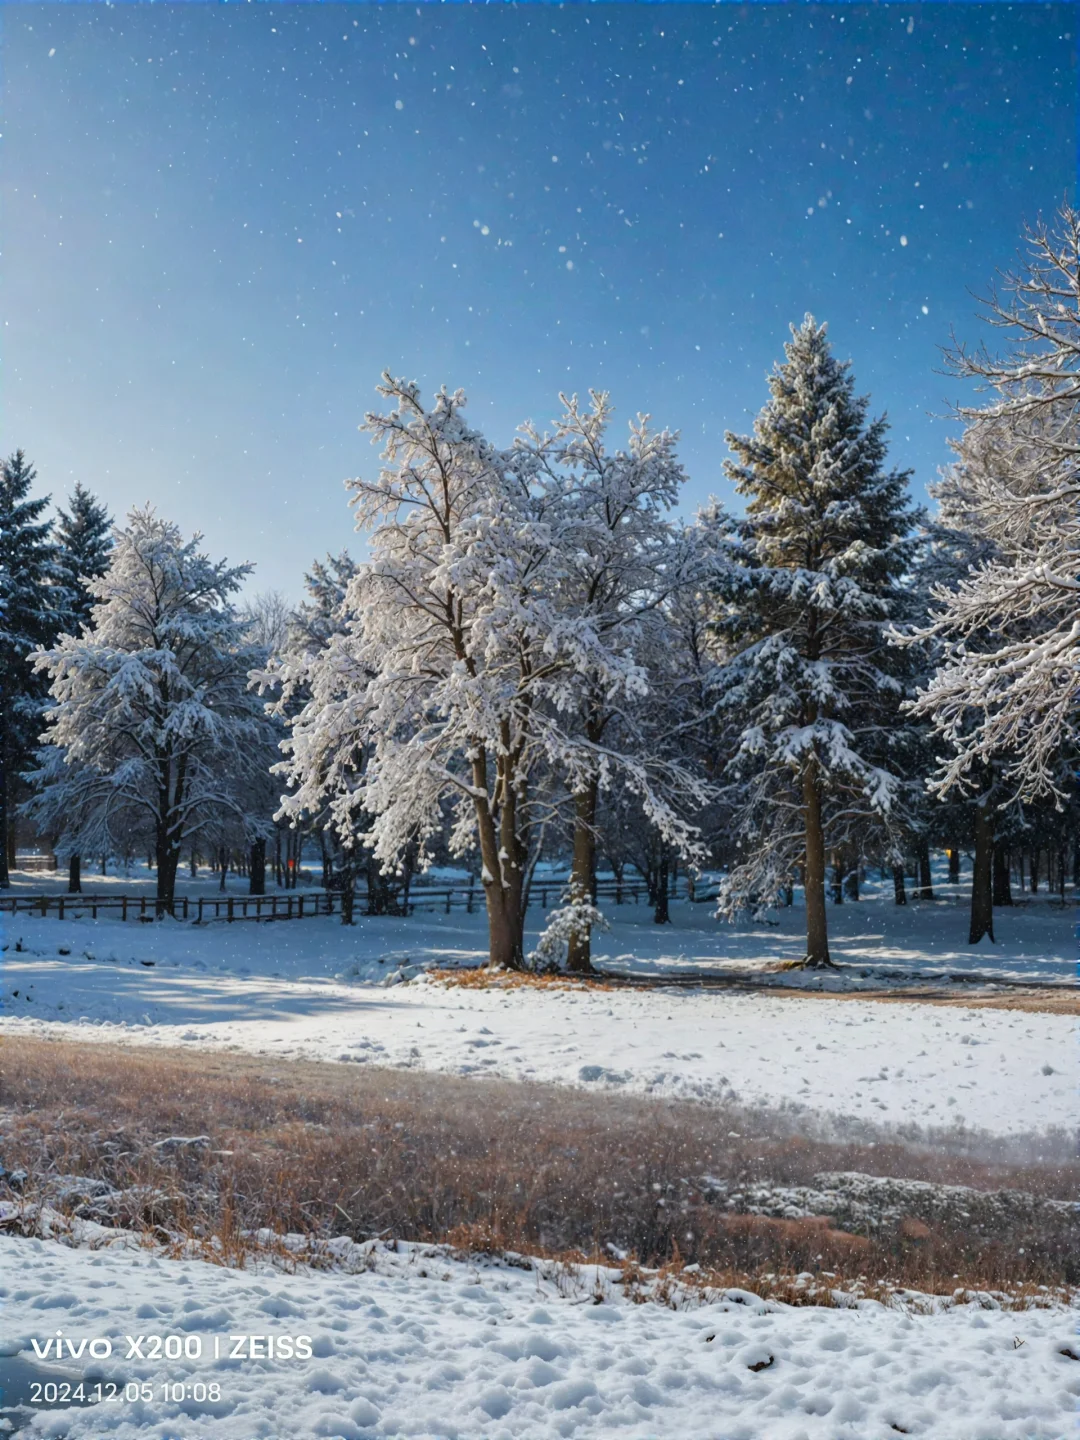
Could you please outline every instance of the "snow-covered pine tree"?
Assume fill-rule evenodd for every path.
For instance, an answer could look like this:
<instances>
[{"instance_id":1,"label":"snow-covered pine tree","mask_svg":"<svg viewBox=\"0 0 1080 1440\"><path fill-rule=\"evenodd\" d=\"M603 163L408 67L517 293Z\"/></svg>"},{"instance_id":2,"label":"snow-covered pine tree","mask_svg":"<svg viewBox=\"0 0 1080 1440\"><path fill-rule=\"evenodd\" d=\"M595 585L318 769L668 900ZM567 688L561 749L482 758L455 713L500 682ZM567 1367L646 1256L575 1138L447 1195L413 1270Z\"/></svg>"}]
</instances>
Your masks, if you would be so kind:
<instances>
[{"instance_id":1,"label":"snow-covered pine tree","mask_svg":"<svg viewBox=\"0 0 1080 1440\"><path fill-rule=\"evenodd\" d=\"M112 545L112 521L105 506L77 481L67 511L59 508L53 534L57 549L58 581L62 598L58 601L58 629L77 634L90 618L93 600L86 582L102 575L107 568ZM81 892L81 855L73 849L68 856L69 875L68 892ZM98 853L109 854L110 846L104 845Z\"/></svg>"},{"instance_id":2,"label":"snow-covered pine tree","mask_svg":"<svg viewBox=\"0 0 1080 1440\"><path fill-rule=\"evenodd\" d=\"M112 521L105 506L77 481L67 509L59 509L54 529L60 585L64 588L62 628L74 634L89 620L93 599L85 582L101 576L108 566L112 544Z\"/></svg>"},{"instance_id":3,"label":"snow-covered pine tree","mask_svg":"<svg viewBox=\"0 0 1080 1440\"><path fill-rule=\"evenodd\" d=\"M0 888L9 888L9 870L14 861L18 778L36 746L46 687L34 673L27 657L55 635L58 619L55 603L59 594L56 549L50 538L51 524L43 516L49 497L29 498L36 472L19 449L0 465Z\"/></svg>"},{"instance_id":4,"label":"snow-covered pine tree","mask_svg":"<svg viewBox=\"0 0 1080 1440\"><path fill-rule=\"evenodd\" d=\"M293 653L316 652L324 646L333 632L343 627L342 608L349 582L356 573L357 564L344 548L335 556L327 553L325 561L314 560L310 571L304 574L304 587L308 596L294 611L290 621L289 648Z\"/></svg>"},{"instance_id":5,"label":"snow-covered pine tree","mask_svg":"<svg viewBox=\"0 0 1080 1440\"><path fill-rule=\"evenodd\" d=\"M1002 354L959 346L952 355L955 371L994 392L987 405L957 407L968 424L964 445L986 462L968 467L967 500L974 525L998 550L952 587L938 590L936 615L927 633L943 642L942 665L920 700L919 710L932 716L951 752L936 778L939 794L965 783L981 766L1006 755L1005 781L1020 798L1063 793L1058 778L1062 748L1076 743L1080 660L1080 473L1080 212L1065 204L1054 232L1042 224L1027 232L1028 262L1005 279L1005 299L993 293L986 303L988 322L1008 337Z\"/></svg>"},{"instance_id":6,"label":"snow-covered pine tree","mask_svg":"<svg viewBox=\"0 0 1080 1440\"><path fill-rule=\"evenodd\" d=\"M724 466L748 502L745 518L730 520L731 539L715 576L717 638L724 657L714 678L718 718L734 726L736 749L728 768L735 785L732 810L742 854L721 885L721 906L726 912L773 902L801 869L806 901L808 966L829 965L825 896L825 853L869 818L886 825L904 796L894 761L902 686L886 643L886 629L896 610L900 581L914 552L907 472L885 470L885 418L867 420L868 399L856 396L850 366L833 357L824 327L807 315L769 379L771 398L759 414L752 436L726 436L737 459Z\"/></svg>"},{"instance_id":7,"label":"snow-covered pine tree","mask_svg":"<svg viewBox=\"0 0 1080 1440\"><path fill-rule=\"evenodd\" d=\"M44 741L64 753L67 775L44 773L52 787L41 792L40 806L70 814L65 846L80 850L112 812L141 817L154 842L159 909L172 905L176 873L183 846L222 811L244 820L244 788L253 771L264 771L272 754L272 736L262 706L247 687L248 672L266 657L247 641L232 598L252 568L211 561L200 549L201 536L184 541L178 528L147 508L133 510L116 538L107 572L90 585L94 601L90 623L80 636L62 635L51 649L35 652L35 666L50 677L52 699Z\"/></svg>"}]
</instances>

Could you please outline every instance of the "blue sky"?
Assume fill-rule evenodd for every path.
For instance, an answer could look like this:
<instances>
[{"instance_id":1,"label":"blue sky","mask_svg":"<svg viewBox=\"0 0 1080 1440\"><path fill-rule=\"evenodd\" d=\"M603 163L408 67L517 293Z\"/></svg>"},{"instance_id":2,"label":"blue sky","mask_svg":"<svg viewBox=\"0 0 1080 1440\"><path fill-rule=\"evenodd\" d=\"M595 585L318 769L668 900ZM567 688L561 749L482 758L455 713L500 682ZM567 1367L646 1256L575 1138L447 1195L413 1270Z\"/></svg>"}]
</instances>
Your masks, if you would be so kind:
<instances>
[{"instance_id":1,"label":"blue sky","mask_svg":"<svg viewBox=\"0 0 1080 1440\"><path fill-rule=\"evenodd\" d=\"M812 310L892 426L892 460L914 469L917 490L946 462L947 404L957 385L937 372L949 333L980 339L974 299L1016 255L1021 227L1073 195L1076 171L1076 8L1028 4L455 6L263 5L10 6L3 15L3 330L0 446L25 448L56 499L80 479L119 513L148 499L188 530L202 528L212 553L257 562L254 586L299 594L301 571L323 550L358 547L341 482L378 464L358 429L381 369L468 391L472 421L505 444L523 419L550 420L560 390L610 389L621 426L638 409L681 431L689 513L711 493L732 497L722 473L725 430L748 428L791 322Z\"/></svg>"}]
</instances>

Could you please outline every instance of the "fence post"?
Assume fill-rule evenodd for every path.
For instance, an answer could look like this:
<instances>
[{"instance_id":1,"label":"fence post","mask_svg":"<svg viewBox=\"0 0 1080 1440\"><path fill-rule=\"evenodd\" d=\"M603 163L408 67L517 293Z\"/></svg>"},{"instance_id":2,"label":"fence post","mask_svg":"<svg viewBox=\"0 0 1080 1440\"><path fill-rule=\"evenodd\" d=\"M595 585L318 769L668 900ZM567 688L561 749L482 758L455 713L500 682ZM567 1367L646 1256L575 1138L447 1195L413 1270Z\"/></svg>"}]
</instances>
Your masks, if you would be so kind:
<instances>
[{"instance_id":1,"label":"fence post","mask_svg":"<svg viewBox=\"0 0 1080 1440\"><path fill-rule=\"evenodd\" d=\"M278 898L276 894L272 898L272 905L271 918L276 920L277 914L277 908Z\"/></svg>"},{"instance_id":2,"label":"fence post","mask_svg":"<svg viewBox=\"0 0 1080 1440\"><path fill-rule=\"evenodd\" d=\"M445 914L451 914L451 907L452 887L448 887L446 894Z\"/></svg>"},{"instance_id":3,"label":"fence post","mask_svg":"<svg viewBox=\"0 0 1080 1440\"><path fill-rule=\"evenodd\" d=\"M227 921L232 922L234 918L234 899L230 896L227 902Z\"/></svg>"},{"instance_id":4,"label":"fence post","mask_svg":"<svg viewBox=\"0 0 1080 1440\"><path fill-rule=\"evenodd\" d=\"M97 901L95 896L92 902L92 918L95 919L97 918ZM43 908L43 915L45 912Z\"/></svg>"},{"instance_id":5,"label":"fence post","mask_svg":"<svg viewBox=\"0 0 1080 1440\"><path fill-rule=\"evenodd\" d=\"M64 898L62 895L58 901L58 918L62 921L64 918Z\"/></svg>"},{"instance_id":6,"label":"fence post","mask_svg":"<svg viewBox=\"0 0 1080 1440\"><path fill-rule=\"evenodd\" d=\"M203 914L203 898L199 896L198 903L198 922L202 924Z\"/></svg>"},{"instance_id":7,"label":"fence post","mask_svg":"<svg viewBox=\"0 0 1080 1440\"><path fill-rule=\"evenodd\" d=\"M293 902L293 898L291 894L287 896L287 914L286 918L290 919L292 918Z\"/></svg>"},{"instance_id":8,"label":"fence post","mask_svg":"<svg viewBox=\"0 0 1080 1440\"><path fill-rule=\"evenodd\" d=\"M303 918L304 910L304 902L305 898L302 894L297 897L298 901L298 918Z\"/></svg>"}]
</instances>

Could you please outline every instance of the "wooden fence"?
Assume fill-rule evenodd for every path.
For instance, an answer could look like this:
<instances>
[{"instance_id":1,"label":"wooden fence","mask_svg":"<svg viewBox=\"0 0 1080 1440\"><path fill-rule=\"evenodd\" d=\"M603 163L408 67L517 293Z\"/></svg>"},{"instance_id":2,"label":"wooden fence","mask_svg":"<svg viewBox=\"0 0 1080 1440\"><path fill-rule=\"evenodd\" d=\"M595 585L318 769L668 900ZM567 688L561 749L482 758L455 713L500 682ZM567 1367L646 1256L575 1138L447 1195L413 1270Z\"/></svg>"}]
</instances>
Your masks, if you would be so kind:
<instances>
[{"instance_id":1,"label":"wooden fence","mask_svg":"<svg viewBox=\"0 0 1080 1440\"><path fill-rule=\"evenodd\" d=\"M342 895L337 891L309 890L260 895L176 896L169 911L175 918L199 923L304 919L340 913ZM55 915L58 919L114 916L125 922L130 919L153 920L169 908L150 894L120 896L66 893L34 896L0 895L0 914ZM439 911L448 914L455 908L471 913L484 907L483 887L474 880L441 886L415 883L409 889L407 911ZM604 879L596 885L597 900L636 904L649 900L647 883L639 876L620 881ZM564 902L566 880L535 880L530 891L529 906L539 904L544 910ZM688 893L688 884L682 877L669 890L672 897L699 899L707 897ZM357 911L363 913L368 898L365 890L357 889L354 902Z\"/></svg>"}]
</instances>

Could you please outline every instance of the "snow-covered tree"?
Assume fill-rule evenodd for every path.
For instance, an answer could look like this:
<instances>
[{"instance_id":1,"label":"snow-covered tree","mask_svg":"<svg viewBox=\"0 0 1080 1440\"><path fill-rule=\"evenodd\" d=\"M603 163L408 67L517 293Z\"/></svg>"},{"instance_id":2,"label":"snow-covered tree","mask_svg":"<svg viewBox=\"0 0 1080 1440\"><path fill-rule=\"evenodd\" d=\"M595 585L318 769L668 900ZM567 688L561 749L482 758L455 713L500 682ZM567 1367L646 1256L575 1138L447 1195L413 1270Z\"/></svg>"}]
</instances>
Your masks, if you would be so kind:
<instances>
[{"instance_id":1,"label":"snow-covered tree","mask_svg":"<svg viewBox=\"0 0 1080 1440\"><path fill-rule=\"evenodd\" d=\"M680 817L678 799L702 805L705 789L648 722L659 717L649 669L667 671L672 639L666 602L692 579L692 548L670 518L686 476L676 456L676 436L667 430L652 431L644 415L631 424L627 449L609 449L606 438L613 410L607 393L592 392L588 409L575 397L560 396L565 410L550 435L525 426L511 461L533 487L541 486L559 521L555 532L559 547L558 623L568 637L575 635L573 660L561 678L557 703L583 741L569 753L574 763L564 778L574 806L570 903L586 918L595 875L597 801L602 790L617 779L636 796L664 844L694 851L696 832ZM570 931L567 966L577 973L591 969L589 927Z\"/></svg>"},{"instance_id":2,"label":"snow-covered tree","mask_svg":"<svg viewBox=\"0 0 1080 1440\"><path fill-rule=\"evenodd\" d=\"M289 649L295 653L316 652L324 646L334 631L342 627L342 610L348 584L357 571L356 563L344 548L335 556L327 554L325 561L314 560L310 571L304 574L304 585L307 595L293 613L290 620Z\"/></svg>"},{"instance_id":3,"label":"snow-covered tree","mask_svg":"<svg viewBox=\"0 0 1080 1440\"><path fill-rule=\"evenodd\" d=\"M77 635L81 626L89 620L93 599L86 582L101 576L108 566L112 544L112 521L105 506L77 481L67 509L59 509L54 529L60 583L64 591L62 629Z\"/></svg>"},{"instance_id":4,"label":"snow-covered tree","mask_svg":"<svg viewBox=\"0 0 1080 1440\"><path fill-rule=\"evenodd\" d=\"M249 640L254 644L266 650L269 657L281 654L288 643L293 612L283 591L273 589L259 593L239 607L239 614Z\"/></svg>"},{"instance_id":5,"label":"snow-covered tree","mask_svg":"<svg viewBox=\"0 0 1080 1440\"><path fill-rule=\"evenodd\" d=\"M924 526L911 591L923 613L893 639L919 654L921 673L916 691L905 703L921 734L919 762L913 773L926 792L922 818L926 829L951 848L963 843L974 850L968 943L977 944L985 937L993 943L993 900L992 869L994 854L1018 816L999 811L999 802L1007 802L999 756L968 771L968 789L953 788L944 794L928 784L941 759L943 741L925 707L914 703L919 690L926 690L942 662L946 642L941 636L928 633L927 623L936 595L952 591L976 568L1001 558L997 547L983 529L975 500L979 487L975 474L1001 462L989 432L970 433L951 443L957 458L928 489L937 506L936 516Z\"/></svg>"},{"instance_id":6,"label":"snow-covered tree","mask_svg":"<svg viewBox=\"0 0 1080 1440\"><path fill-rule=\"evenodd\" d=\"M371 816L354 815L354 831L346 843L325 807L290 818L295 840L307 832L317 837L323 855L323 884L340 892L342 924L352 925L356 879L363 873L366 883L368 915L395 913L400 905L398 893L407 877L410 855L404 858L404 876L389 873L361 840L370 828ZM327 554L324 561L316 560L303 578L306 597L289 615L285 644L273 652L295 678L315 659L333 634L346 630L347 621L344 605L348 582L356 572L356 564L345 549L335 555ZM278 713L278 719L295 718L311 698L309 686L296 678L290 685L287 703Z\"/></svg>"},{"instance_id":7,"label":"snow-covered tree","mask_svg":"<svg viewBox=\"0 0 1080 1440\"><path fill-rule=\"evenodd\" d=\"M93 601L87 582L102 575L108 566L112 543L112 522L106 507L77 481L67 509L59 509L53 531L57 552L58 588L56 634L63 630L77 635L82 626L89 622ZM79 893L81 889L81 855L73 849L68 856L69 874L68 893ZM65 825L67 816L59 816L45 828L47 833ZM112 847L107 843L99 848L99 853L108 854Z\"/></svg>"},{"instance_id":8,"label":"snow-covered tree","mask_svg":"<svg viewBox=\"0 0 1080 1440\"><path fill-rule=\"evenodd\" d=\"M57 623L58 574L56 549L51 540L49 520L42 518L49 501L48 497L29 497L36 472L19 449L0 465L0 888L7 888L15 850L15 815L18 778L33 751L41 721L45 687L32 670L28 657L55 634Z\"/></svg>"},{"instance_id":9,"label":"snow-covered tree","mask_svg":"<svg viewBox=\"0 0 1080 1440\"><path fill-rule=\"evenodd\" d=\"M1004 299L993 293L987 302L989 323L1006 334L1002 353L957 347L952 358L957 374L979 381L993 393L986 405L958 407L968 426L964 439L966 502L973 526L995 550L954 585L937 588L935 616L926 633L942 642L941 666L919 701L919 710L932 716L950 751L935 780L939 793L979 783L973 777L988 762L1005 756L1004 780L1019 798L1063 793L1058 777L1061 748L1076 736L1080 664L1080 240L1080 212L1065 205L1055 232L1042 225L1029 232L1027 265L1006 277Z\"/></svg>"},{"instance_id":10,"label":"snow-covered tree","mask_svg":"<svg viewBox=\"0 0 1080 1440\"><path fill-rule=\"evenodd\" d=\"M885 419L867 420L868 399L856 396L850 366L832 355L825 328L807 315L769 379L771 395L749 436L727 435L736 458L724 467L748 501L745 518L713 519L728 532L715 573L715 632L722 659L713 678L718 723L729 728L732 743L730 808L742 850L722 885L724 911L772 903L802 870L807 916L807 965L830 964L825 905L826 851L854 843L862 825L888 825L904 797L897 766L899 709L905 686L886 642L886 629L897 610L900 580L911 560L913 512L907 495L907 473L885 470Z\"/></svg>"},{"instance_id":11,"label":"snow-covered tree","mask_svg":"<svg viewBox=\"0 0 1080 1440\"><path fill-rule=\"evenodd\" d=\"M64 773L54 764L42 766L40 807L70 816L64 839L66 847L81 850L100 844L101 827L120 815L143 825L153 840L157 871L157 897L165 909L172 904L177 867L184 845L222 811L244 819L244 787L251 774L266 768L270 749L267 716L247 685L248 672L266 657L248 642L232 599L252 567L213 562L202 552L200 535L184 541L178 528L147 508L133 510L116 536L108 570L90 585L94 601L90 623L79 636L63 634L53 647L34 654L35 666L49 677L52 700L44 743L63 753Z\"/></svg>"},{"instance_id":12,"label":"snow-covered tree","mask_svg":"<svg viewBox=\"0 0 1080 1440\"><path fill-rule=\"evenodd\" d=\"M583 778L599 764L627 775L648 805L660 808L648 763L590 740L579 724L577 675L599 674L610 695L641 692L645 678L628 649L599 632L578 609L574 558L584 533L582 518L561 478L551 484L524 448L501 454L463 420L464 395L442 391L428 410L414 384L384 375L380 393L394 403L391 413L369 415L365 427L384 448L384 465L377 479L351 481L358 526L370 530L370 555L348 583L343 610L347 623L317 655L287 661L264 681L282 686L276 708L292 723L285 771L297 788L281 802L284 813L297 818L327 808L332 822L347 845L361 832L381 863L394 866L410 848L423 864L436 837L448 830L451 853L479 852L488 916L492 964L520 967L528 871L560 799L552 777ZM300 690L310 696L298 715L289 716L290 698Z\"/></svg>"}]
</instances>

